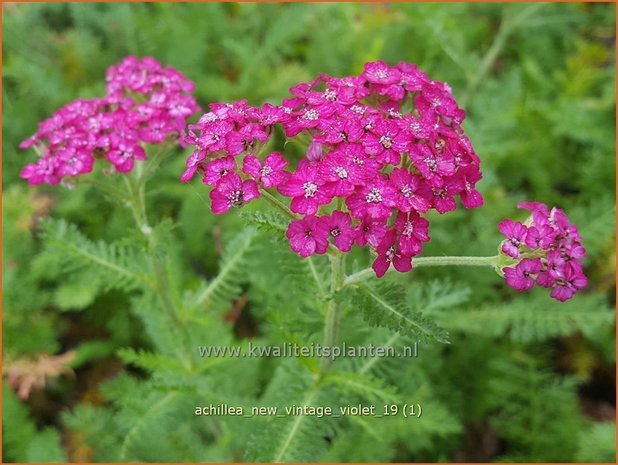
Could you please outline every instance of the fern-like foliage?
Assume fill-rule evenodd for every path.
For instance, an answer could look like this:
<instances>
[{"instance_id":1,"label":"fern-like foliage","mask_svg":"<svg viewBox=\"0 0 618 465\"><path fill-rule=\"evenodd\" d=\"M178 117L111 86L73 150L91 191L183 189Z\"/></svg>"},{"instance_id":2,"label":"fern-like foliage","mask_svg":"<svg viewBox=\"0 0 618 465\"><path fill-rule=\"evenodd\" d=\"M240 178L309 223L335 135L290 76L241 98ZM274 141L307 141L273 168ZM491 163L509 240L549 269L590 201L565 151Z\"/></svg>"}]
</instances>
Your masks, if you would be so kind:
<instances>
[{"instance_id":1,"label":"fern-like foliage","mask_svg":"<svg viewBox=\"0 0 618 465\"><path fill-rule=\"evenodd\" d=\"M280 214L270 211L263 212L243 212L241 216L245 222L267 232L275 233L274 236L282 235L287 230L288 222Z\"/></svg>"},{"instance_id":2,"label":"fern-like foliage","mask_svg":"<svg viewBox=\"0 0 618 465\"><path fill-rule=\"evenodd\" d=\"M288 462L311 461L325 453L328 444L327 438L333 436L333 427L331 419L305 415L285 415L262 418L248 444L246 460L254 462ZM332 394L317 383L313 376L300 366L290 363L278 367L261 401L262 406L278 406L282 414L285 407L296 406L305 407L326 406L332 403Z\"/></svg>"},{"instance_id":3,"label":"fern-like foliage","mask_svg":"<svg viewBox=\"0 0 618 465\"><path fill-rule=\"evenodd\" d=\"M379 283L374 285L359 285L353 295L353 306L362 310L366 321L371 325L387 327L404 335L412 336L424 340L429 340L433 339L448 344L448 333L443 329L439 327L430 319L426 317L419 311L411 308L407 301L405 289L401 285L389 283Z\"/></svg>"},{"instance_id":4,"label":"fern-like foliage","mask_svg":"<svg viewBox=\"0 0 618 465\"><path fill-rule=\"evenodd\" d=\"M579 448L576 455L577 462L600 462L615 463L616 459L616 426L615 422L601 422L589 426L580 436L579 443Z\"/></svg>"},{"instance_id":5,"label":"fern-like foliage","mask_svg":"<svg viewBox=\"0 0 618 465\"><path fill-rule=\"evenodd\" d=\"M65 272L71 272L76 282L96 285L103 290L108 290L114 288L124 290L131 290L139 287L150 286L152 282L149 277L149 265L144 256L138 249L132 247L109 244L102 241L94 242L88 239L78 230L76 226L63 220L46 219L41 222L41 226L46 253L52 256L58 262Z\"/></svg>"},{"instance_id":6,"label":"fern-like foliage","mask_svg":"<svg viewBox=\"0 0 618 465\"><path fill-rule=\"evenodd\" d=\"M324 383L334 385L335 389L342 394L343 398L349 398L352 396L359 397L361 400L368 401L373 405L380 405L384 403L397 403L402 400L394 386L387 386L384 380L365 373L356 373L344 371L333 373L325 377Z\"/></svg>"},{"instance_id":7,"label":"fern-like foliage","mask_svg":"<svg viewBox=\"0 0 618 465\"><path fill-rule=\"evenodd\" d=\"M539 368L535 362L505 359L501 359L491 364L495 374L488 387L488 407L493 408L492 425L498 429L505 440L519 446L509 454L501 457L501 461L520 462L525 457L530 457L535 461L558 462L573 462L577 447L578 431L581 427L582 420L575 402L574 380L567 378L561 380L552 378L551 374ZM560 418L561 422L556 422L554 418Z\"/></svg>"},{"instance_id":8,"label":"fern-like foliage","mask_svg":"<svg viewBox=\"0 0 618 465\"><path fill-rule=\"evenodd\" d=\"M246 270L247 256L252 250L257 233L255 229L247 228L235 236L225 247L218 274L209 281L205 283L196 291L185 297L185 305L192 314L198 308L205 304L209 310L218 309L227 305L232 300L241 294L241 284L247 281Z\"/></svg>"},{"instance_id":9,"label":"fern-like foliage","mask_svg":"<svg viewBox=\"0 0 618 465\"><path fill-rule=\"evenodd\" d=\"M155 372L160 371L171 372L181 374L185 374L187 369L175 358L150 352L143 350L136 350L132 348L122 348L117 351L117 355L125 362L144 369L150 372Z\"/></svg>"},{"instance_id":10,"label":"fern-like foliage","mask_svg":"<svg viewBox=\"0 0 618 465\"><path fill-rule=\"evenodd\" d=\"M577 296L579 298L564 303L560 303L549 299L543 292L530 296L521 296L509 303L498 306L488 306L478 309L473 308L468 310L451 313L441 319L442 323L451 330L461 330L466 332L497 337L507 336L514 341L523 342L543 341L555 337L569 335L576 331L580 331L591 337L602 328L611 325L615 320L615 312L607 305L603 296L598 294Z\"/></svg>"},{"instance_id":11,"label":"fern-like foliage","mask_svg":"<svg viewBox=\"0 0 618 465\"><path fill-rule=\"evenodd\" d=\"M285 234L289 222L280 213L268 212L249 212L242 215L243 219L248 223L256 226L260 229L268 232L274 243L271 253L276 254L277 260L273 260L277 265L281 274L290 282L292 290L300 288L304 290L309 284L320 298L325 298L328 292L328 279L327 260L320 260L325 257L310 257L300 260L297 255L291 252Z\"/></svg>"},{"instance_id":12,"label":"fern-like foliage","mask_svg":"<svg viewBox=\"0 0 618 465\"><path fill-rule=\"evenodd\" d=\"M19 400L9 386L3 384L2 392L3 418L2 424L3 428L3 453L10 461L19 462L66 462L66 455L61 446L58 431L52 428L48 428L38 431L33 420L29 417L27 408Z\"/></svg>"},{"instance_id":13,"label":"fern-like foliage","mask_svg":"<svg viewBox=\"0 0 618 465\"><path fill-rule=\"evenodd\" d=\"M427 281L429 282L417 283L410 287L408 294L408 301L411 306L429 314L442 310L447 310L456 311L456 307L466 302L470 296L470 288L459 285L456 285L448 281L440 280Z\"/></svg>"}]
</instances>

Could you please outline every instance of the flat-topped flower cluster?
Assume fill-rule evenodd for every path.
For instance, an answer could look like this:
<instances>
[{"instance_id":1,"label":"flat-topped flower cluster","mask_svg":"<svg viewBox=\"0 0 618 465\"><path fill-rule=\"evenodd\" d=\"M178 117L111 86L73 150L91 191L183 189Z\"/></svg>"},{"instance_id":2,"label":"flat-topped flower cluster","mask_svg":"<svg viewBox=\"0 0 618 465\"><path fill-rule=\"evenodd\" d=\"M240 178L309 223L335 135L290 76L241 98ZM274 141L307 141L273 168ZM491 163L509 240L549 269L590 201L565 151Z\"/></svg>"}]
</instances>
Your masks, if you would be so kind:
<instances>
[{"instance_id":1,"label":"flat-topped flower cluster","mask_svg":"<svg viewBox=\"0 0 618 465\"><path fill-rule=\"evenodd\" d=\"M379 254L373 265L376 275L383 276L391 262L398 271L410 271L412 257L421 253L423 243L429 241L428 222L421 216L432 209L444 213L457 209L456 197L467 208L479 207L484 201L474 185L481 179L479 160L461 127L465 114L457 105L447 84L431 80L413 64L401 63L391 67L383 62L367 63L362 75L339 78L322 74L310 83L302 83L290 89L292 96L278 105L266 104L259 108L248 106L246 101L210 105L211 111L202 116L197 124L189 127L187 142L198 148L189 158L182 180L187 181L199 172L205 183L214 187L210 194L213 213L222 213L260 197L260 189L277 189L282 195L291 198L290 210L302 216L291 221L287 233L291 248L303 257L326 252L330 240L334 246L346 253L354 245L370 245ZM276 125L281 125L287 138L302 138L309 141L306 158L302 159L292 171L287 171L290 162L278 152L262 155L264 145L271 136Z\"/></svg>"},{"instance_id":2,"label":"flat-topped flower cluster","mask_svg":"<svg viewBox=\"0 0 618 465\"><path fill-rule=\"evenodd\" d=\"M402 62L392 67L381 61L367 63L362 74L340 78L321 74L312 81L296 85L279 105L250 106L245 99L227 104L214 103L185 134L186 120L199 110L193 95L194 84L173 68L163 68L155 59L128 57L107 71L106 96L101 98L75 100L41 123L37 132L21 144L22 148L33 146L41 155L37 162L26 166L20 175L31 184L51 184L92 171L95 160L104 158L111 164L109 172L132 172L136 160L146 160L145 144L159 144L170 139L197 147L188 158L180 181L187 182L197 175L210 187L211 211L221 214L252 201L271 189L290 199L289 210L270 194L265 197L293 217L285 230L291 249L303 258L335 249L348 253L354 245L371 247L376 256L371 268L381 278L391 266L402 273L412 269L412 258L422 253L423 244L430 240L428 220L424 217L431 209L443 214L457 209L457 198L466 209L482 206L483 200L475 185L481 178L480 161L461 126L466 114L457 104L447 83L432 80L414 65ZM576 226L571 224L562 210L533 202L518 205L532 213L524 223L506 219L498 227L506 238L501 245L501 255L484 261L500 269L508 285L523 292L537 285L551 289L551 297L564 302L588 284L581 262L586 253ZM294 140L306 145L306 156L296 162L267 147L276 127L280 127L287 141Z\"/></svg>"},{"instance_id":3,"label":"flat-topped flower cluster","mask_svg":"<svg viewBox=\"0 0 618 465\"><path fill-rule=\"evenodd\" d=\"M177 71L170 67L164 68L153 58L126 57L120 64L108 68L106 76L106 94L103 98L79 99L68 104L57 111L48 119L40 123L38 131L20 145L21 149L34 146L41 155L37 162L27 165L19 175L31 184L58 184L63 178L72 177L91 172L96 159L105 158L116 172L126 173L133 169L135 160L146 160L143 143L158 144L183 133L187 118L199 110L193 95L194 84Z\"/></svg>"},{"instance_id":4,"label":"flat-topped flower cluster","mask_svg":"<svg viewBox=\"0 0 618 465\"><path fill-rule=\"evenodd\" d=\"M499 230L506 238L501 245L502 253L514 259L520 260L516 266L502 268L507 284L519 291L527 291L536 285L552 289L550 296L560 301L569 300L574 294L587 285L588 281L583 271L582 259L586 257L586 251L581 243L582 239L576 225L571 224L563 211L555 207L549 209L545 204L534 202L520 203L518 207L531 211L530 217L523 223L506 219L500 223Z\"/></svg>"}]
</instances>

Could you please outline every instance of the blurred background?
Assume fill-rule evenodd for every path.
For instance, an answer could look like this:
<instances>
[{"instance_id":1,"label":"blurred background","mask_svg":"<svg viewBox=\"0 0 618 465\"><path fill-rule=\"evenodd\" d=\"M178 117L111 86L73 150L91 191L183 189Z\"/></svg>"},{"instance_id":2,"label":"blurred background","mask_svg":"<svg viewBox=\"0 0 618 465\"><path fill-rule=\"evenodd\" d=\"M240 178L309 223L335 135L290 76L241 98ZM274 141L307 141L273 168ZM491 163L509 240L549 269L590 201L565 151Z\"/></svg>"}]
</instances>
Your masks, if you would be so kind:
<instances>
[{"instance_id":1,"label":"blurred background","mask_svg":"<svg viewBox=\"0 0 618 465\"><path fill-rule=\"evenodd\" d=\"M127 55L150 56L179 70L195 83L199 104L245 98L254 105L287 97L289 87L323 72L338 76L362 72L364 62L381 59L393 64L402 61L414 62L432 78L448 82L467 116L463 126L482 161L484 208L432 217L432 242L423 250L426 255L493 255L500 239L495 225L503 218L517 217L516 202L534 200L561 207L579 227L589 254L585 266L591 282L586 292L560 307L541 290L528 296L515 295L490 271L423 270L423 279L446 278L472 289L466 306L444 322L454 337L449 349L435 349L422 369L434 387L432 394L443 405L441 421L423 430L394 432L386 444L372 451L341 446L324 460L466 461L615 461L615 6L611 4L350 4L179 4L175 3L145 4L4 4L3 9L3 141L2 154L3 222L3 375L31 373L45 384L31 389L3 383L3 461L81 461L115 459L97 450L75 413L82 406L95 406L105 411L115 393L102 394L99 385L127 369L114 352L120 347L149 347L138 321L124 310L125 294L71 283L43 251L36 220L50 215L76 223L88 237L121 240L131 219L126 208L112 208L88 189L32 188L17 177L22 166L34 160L34 152L19 151L18 143L35 132L38 123L70 100L103 95L105 69ZM149 200L160 216L178 220L176 233L183 243L182 260L207 277L217 272L218 243L240 224L232 217L214 219L205 203L206 192L200 185L184 186L177 182L186 154L179 154L157 178L158 187ZM208 455L171 455L163 460L233 460L224 443L210 440ZM259 324L259 315L234 327L239 338ZM69 360L62 357L76 347L78 356ZM363 442L361 432L351 439Z\"/></svg>"}]
</instances>

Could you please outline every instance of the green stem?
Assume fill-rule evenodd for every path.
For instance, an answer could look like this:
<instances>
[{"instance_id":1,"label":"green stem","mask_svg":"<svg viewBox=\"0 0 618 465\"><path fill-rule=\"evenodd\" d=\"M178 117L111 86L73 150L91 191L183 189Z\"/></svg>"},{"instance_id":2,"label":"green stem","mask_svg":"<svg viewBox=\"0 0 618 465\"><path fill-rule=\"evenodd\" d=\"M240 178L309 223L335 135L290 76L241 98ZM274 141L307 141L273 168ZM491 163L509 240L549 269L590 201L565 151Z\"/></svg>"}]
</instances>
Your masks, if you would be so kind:
<instances>
[{"instance_id":1,"label":"green stem","mask_svg":"<svg viewBox=\"0 0 618 465\"><path fill-rule=\"evenodd\" d=\"M286 218L293 219L297 219L297 216L284 204L269 192L265 189L261 189L262 198L263 198L269 203L276 209L282 213L283 213Z\"/></svg>"},{"instance_id":2,"label":"green stem","mask_svg":"<svg viewBox=\"0 0 618 465\"><path fill-rule=\"evenodd\" d=\"M133 213L134 218L139 229L148 238L149 244L149 249L152 256L152 261L155 280L155 288L164 308L177 326L184 327L184 322L181 317L171 292L171 288L169 280L167 262L165 256L157 251L157 238L152 229L149 225L146 213L145 194L145 185L144 170L136 170L135 177L131 175L125 176L126 181L129 193L129 204Z\"/></svg>"},{"instance_id":3,"label":"green stem","mask_svg":"<svg viewBox=\"0 0 618 465\"><path fill-rule=\"evenodd\" d=\"M140 178L136 179L129 175L124 177L129 193L129 202L136 224L142 233L148 236L152 233L152 228L149 226L146 214L145 197L145 187L144 183L140 182Z\"/></svg>"},{"instance_id":4,"label":"green stem","mask_svg":"<svg viewBox=\"0 0 618 465\"><path fill-rule=\"evenodd\" d=\"M464 256L445 256L423 257L414 258L412 261L413 268L425 266L490 266L494 267L502 263L503 257L499 255L486 257ZM375 273L372 268L367 268L349 276L344 280L343 287L348 286L362 282L375 275Z\"/></svg>"},{"instance_id":5,"label":"green stem","mask_svg":"<svg viewBox=\"0 0 618 465\"><path fill-rule=\"evenodd\" d=\"M126 192L111 185L93 178L94 177L87 178L76 178L76 183L81 184L85 184L93 186L104 194L109 196L117 200L126 200Z\"/></svg>"},{"instance_id":6,"label":"green stem","mask_svg":"<svg viewBox=\"0 0 618 465\"><path fill-rule=\"evenodd\" d=\"M345 279L345 255L338 253L331 256L331 299L329 303L325 320L323 343L323 347L332 347L336 345L339 332L341 307L340 303L335 299L335 293L343 287ZM325 375L332 362L331 358L325 357L321 359L319 369L319 378Z\"/></svg>"},{"instance_id":7,"label":"green stem","mask_svg":"<svg viewBox=\"0 0 618 465\"><path fill-rule=\"evenodd\" d=\"M136 166L139 170L138 182L144 185L154 174L161 163L172 148L174 144L172 143L164 143L159 146L154 155L148 157L148 163L141 163Z\"/></svg>"}]
</instances>

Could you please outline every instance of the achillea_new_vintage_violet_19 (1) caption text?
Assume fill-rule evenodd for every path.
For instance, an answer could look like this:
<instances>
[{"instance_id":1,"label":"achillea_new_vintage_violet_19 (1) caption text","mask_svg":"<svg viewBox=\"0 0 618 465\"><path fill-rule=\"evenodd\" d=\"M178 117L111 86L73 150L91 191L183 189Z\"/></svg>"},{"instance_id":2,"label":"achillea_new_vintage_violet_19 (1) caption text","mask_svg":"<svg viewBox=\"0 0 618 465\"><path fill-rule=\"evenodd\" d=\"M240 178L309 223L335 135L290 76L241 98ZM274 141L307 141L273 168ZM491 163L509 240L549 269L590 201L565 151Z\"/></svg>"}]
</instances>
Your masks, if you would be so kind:
<instances>
[{"instance_id":1,"label":"achillea_new_vintage_violet_19 (1) caption text","mask_svg":"<svg viewBox=\"0 0 618 465\"><path fill-rule=\"evenodd\" d=\"M615 7L609 4L465 4L56 3L7 5L3 10L3 136L3 342L3 461L11 462L614 462L615 450Z\"/></svg>"}]
</instances>

